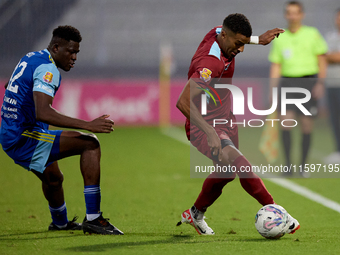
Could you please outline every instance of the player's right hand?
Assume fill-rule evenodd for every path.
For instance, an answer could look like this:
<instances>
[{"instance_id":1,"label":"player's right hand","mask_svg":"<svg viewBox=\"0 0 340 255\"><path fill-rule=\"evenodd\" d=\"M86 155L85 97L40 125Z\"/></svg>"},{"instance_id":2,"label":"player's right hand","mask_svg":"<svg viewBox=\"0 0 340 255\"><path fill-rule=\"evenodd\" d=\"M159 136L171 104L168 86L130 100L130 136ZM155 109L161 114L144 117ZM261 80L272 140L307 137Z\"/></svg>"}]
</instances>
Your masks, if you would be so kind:
<instances>
[{"instance_id":1,"label":"player's right hand","mask_svg":"<svg viewBox=\"0 0 340 255\"><path fill-rule=\"evenodd\" d=\"M211 152L213 156L218 158L218 161L221 161L222 159L222 154L221 141L215 130L212 130L214 131L208 134L207 135L207 139L208 145L210 148Z\"/></svg>"},{"instance_id":2,"label":"player's right hand","mask_svg":"<svg viewBox=\"0 0 340 255\"><path fill-rule=\"evenodd\" d=\"M274 28L274 29L266 31L265 33L259 36L259 44L264 45L266 45L270 43L275 37L279 37L280 33L284 33L285 31L284 29L280 28Z\"/></svg>"},{"instance_id":3,"label":"player's right hand","mask_svg":"<svg viewBox=\"0 0 340 255\"><path fill-rule=\"evenodd\" d=\"M114 129L113 130L114 121L110 119L107 118L111 115L103 115L89 122L88 121L88 126L87 130L92 132L95 133L109 133L113 131Z\"/></svg>"}]
</instances>

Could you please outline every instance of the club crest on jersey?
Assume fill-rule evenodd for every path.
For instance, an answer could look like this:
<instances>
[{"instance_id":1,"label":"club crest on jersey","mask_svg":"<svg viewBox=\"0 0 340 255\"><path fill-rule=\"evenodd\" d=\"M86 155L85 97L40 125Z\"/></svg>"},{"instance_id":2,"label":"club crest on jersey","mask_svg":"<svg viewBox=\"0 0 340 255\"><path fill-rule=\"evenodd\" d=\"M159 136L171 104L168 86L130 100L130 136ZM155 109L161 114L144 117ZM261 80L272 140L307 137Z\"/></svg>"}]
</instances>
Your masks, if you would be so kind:
<instances>
[{"instance_id":1,"label":"club crest on jersey","mask_svg":"<svg viewBox=\"0 0 340 255\"><path fill-rule=\"evenodd\" d=\"M53 74L50 72L46 72L46 73L43 77L43 79L45 82L50 83L52 82Z\"/></svg>"},{"instance_id":2,"label":"club crest on jersey","mask_svg":"<svg viewBox=\"0 0 340 255\"><path fill-rule=\"evenodd\" d=\"M200 73L200 79L201 79L205 82L206 82L210 81L211 77L212 71L207 68L203 68L202 72L201 70Z\"/></svg>"}]
</instances>

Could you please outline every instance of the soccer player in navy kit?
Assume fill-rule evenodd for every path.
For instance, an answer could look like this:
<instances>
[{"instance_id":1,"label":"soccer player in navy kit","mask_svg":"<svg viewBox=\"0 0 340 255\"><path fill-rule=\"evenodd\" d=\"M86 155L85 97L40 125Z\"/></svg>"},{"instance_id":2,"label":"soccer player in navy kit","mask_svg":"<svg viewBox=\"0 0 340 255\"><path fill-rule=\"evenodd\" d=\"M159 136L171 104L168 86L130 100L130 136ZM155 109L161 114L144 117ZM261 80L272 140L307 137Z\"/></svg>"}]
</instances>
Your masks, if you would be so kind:
<instances>
[{"instance_id":1,"label":"soccer player in navy kit","mask_svg":"<svg viewBox=\"0 0 340 255\"><path fill-rule=\"evenodd\" d=\"M20 60L7 84L1 111L2 121L0 131L0 142L4 151L18 164L35 174L42 182L43 193L48 202L53 222L49 226L48 230L78 230L83 229L84 232L103 234L122 235L121 231L109 223L107 219L103 218L100 208L101 195L100 190L100 158L101 154L99 141L95 135L76 131L48 130L49 124L53 126L87 130L96 133L109 133L113 131L113 121L108 119L109 115L104 115L91 121L86 121L66 116L55 110L52 106L53 99L60 85L61 78L58 68L68 72L74 66L82 37L76 28L69 26L60 26L54 30L51 41L47 49L29 53ZM86 215L82 224L76 223L75 219L68 221L63 189L62 185L63 175L58 166L57 160L74 155L80 155L80 168L84 181L84 192L86 207Z\"/></svg>"},{"instance_id":2,"label":"soccer player in navy kit","mask_svg":"<svg viewBox=\"0 0 340 255\"><path fill-rule=\"evenodd\" d=\"M218 125L213 128L213 119L229 119L235 121L235 117L231 111L231 104L230 91L226 89L215 89L223 103L216 105L210 99L207 103L207 115L202 116L199 110L201 99L202 89L215 92L213 84L218 83L221 78L228 78L230 83L234 70L235 56L244 50L244 45L250 43L252 28L247 18L241 14L232 14L225 18L223 25L213 28L203 39L192 59L188 74L188 81L179 98L177 104L178 109L185 115L187 119L185 127L188 138L192 144L203 154L212 160L214 165L233 166L238 172L222 173L214 172L205 179L202 189L197 199L192 207L181 214L182 220L177 224L187 223L193 226L199 234L208 235L213 235L214 231L208 226L204 219L204 213L222 193L222 189L228 182L233 181L238 173L242 187L262 205L273 204L274 200L265 187L261 179L254 172L240 172L241 167L251 167L249 162L238 149L238 133L237 126ZM265 45L269 43L280 33L285 30L277 28L268 31L255 39L254 43ZM297 220L290 216L290 226L287 233L294 233L300 226Z\"/></svg>"}]
</instances>

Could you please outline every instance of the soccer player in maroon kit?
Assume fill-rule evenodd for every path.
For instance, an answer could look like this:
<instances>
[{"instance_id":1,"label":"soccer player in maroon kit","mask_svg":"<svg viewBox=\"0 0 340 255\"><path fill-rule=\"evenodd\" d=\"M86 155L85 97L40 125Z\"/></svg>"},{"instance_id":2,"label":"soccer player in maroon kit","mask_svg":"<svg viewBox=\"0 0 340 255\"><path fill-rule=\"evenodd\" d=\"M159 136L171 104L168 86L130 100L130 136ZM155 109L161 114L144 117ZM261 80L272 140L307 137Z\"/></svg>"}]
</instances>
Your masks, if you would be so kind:
<instances>
[{"instance_id":1,"label":"soccer player in maroon kit","mask_svg":"<svg viewBox=\"0 0 340 255\"><path fill-rule=\"evenodd\" d=\"M228 78L230 83L234 72L235 62L235 57L238 53L243 52L245 44L252 43L266 45L285 30L277 28L270 30L258 37L251 37L252 29L248 19L242 14L231 14L224 19L223 26L214 27L203 39L192 59L188 74L188 81L177 102L177 108L187 117L185 128L189 140L200 152L212 160L215 165L236 167L236 172L225 173L213 172L205 179L200 194L192 207L181 214L182 220L177 224L187 223L193 226L199 234L208 235L213 235L214 231L208 226L204 219L204 213L222 193L222 189L228 182L233 181L237 174L240 178L241 186L262 205L274 204L274 200L265 187L261 179L254 172L240 172L241 167L251 167L249 162L238 149L238 132L237 125L218 125L213 128L213 119L226 119L236 121L235 117L231 111L231 92L226 89L214 89L212 82L216 84L222 78ZM201 94L206 93L201 89L211 91L220 97L221 104L207 103L207 114L202 116L200 110ZM289 215L290 225L286 233L294 233L300 226L297 220Z\"/></svg>"}]
</instances>

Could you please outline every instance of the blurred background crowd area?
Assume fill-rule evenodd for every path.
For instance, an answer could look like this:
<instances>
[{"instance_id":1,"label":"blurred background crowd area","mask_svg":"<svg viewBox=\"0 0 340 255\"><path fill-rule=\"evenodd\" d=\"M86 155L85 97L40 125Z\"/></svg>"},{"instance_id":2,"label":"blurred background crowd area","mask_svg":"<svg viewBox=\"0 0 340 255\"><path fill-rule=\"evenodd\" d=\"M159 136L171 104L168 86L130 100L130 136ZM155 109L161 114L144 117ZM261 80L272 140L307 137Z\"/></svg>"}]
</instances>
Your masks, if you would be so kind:
<instances>
[{"instance_id":1,"label":"blurred background crowd area","mask_svg":"<svg viewBox=\"0 0 340 255\"><path fill-rule=\"evenodd\" d=\"M100 78L158 77L159 72L160 50L164 45L172 50L172 77L186 78L187 73L191 58L205 34L214 26L221 25L223 20L228 14L237 12L245 14L251 22L253 29L253 35L259 35L267 30L277 27L285 27L286 23L283 17L285 0L259 0L255 1L245 0L175 0L169 1L159 0L11 0L0 0L0 78L7 79L11 74L14 67L20 58L28 52L46 48L51 37L52 30L59 25L71 25L79 29L83 38L76 66L66 77L83 78L93 77ZM271 46L247 45L244 53L237 56L236 63L235 77L268 77L269 69L268 54ZM333 18L335 11L339 6L339 0L303 0L306 16L303 24L317 27L323 36L334 28Z\"/></svg>"},{"instance_id":2,"label":"blurred background crowd area","mask_svg":"<svg viewBox=\"0 0 340 255\"><path fill-rule=\"evenodd\" d=\"M60 25L71 25L79 29L83 38L75 67L68 73L61 71L62 83L53 104L56 109L70 116L90 120L104 113L111 114L117 125L155 125L184 124L185 118L176 107L176 102L186 82L188 69L193 55L205 35L214 27L222 24L225 17L232 13L244 13L252 23L253 35L258 35L276 27L285 28L287 23L284 17L285 0L236 0L111 0L0 0L0 84L7 82L20 58L29 52L46 48L50 41L53 29ZM237 55L234 81L246 94L247 86L256 89L255 106L264 107L268 104L269 82L262 79L268 79L270 65L268 57L271 46L253 45L246 45L244 53ZM304 24L318 28L322 36L335 29L334 22L335 11L339 8L339 0L304 0L305 17ZM327 116L327 103L324 97L320 102L320 112ZM4 94L4 86L0 85L0 96ZM245 83L236 79L248 79Z\"/></svg>"}]
</instances>

